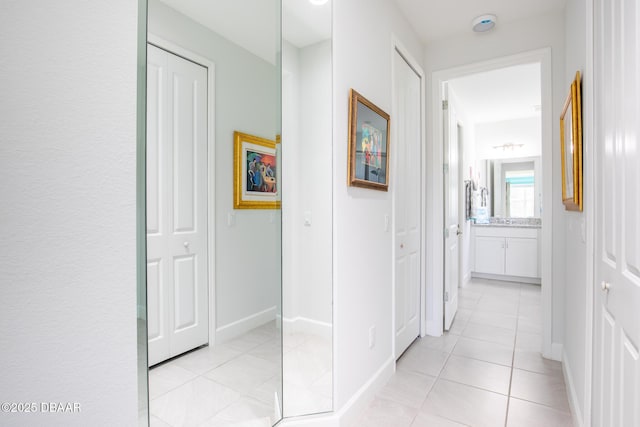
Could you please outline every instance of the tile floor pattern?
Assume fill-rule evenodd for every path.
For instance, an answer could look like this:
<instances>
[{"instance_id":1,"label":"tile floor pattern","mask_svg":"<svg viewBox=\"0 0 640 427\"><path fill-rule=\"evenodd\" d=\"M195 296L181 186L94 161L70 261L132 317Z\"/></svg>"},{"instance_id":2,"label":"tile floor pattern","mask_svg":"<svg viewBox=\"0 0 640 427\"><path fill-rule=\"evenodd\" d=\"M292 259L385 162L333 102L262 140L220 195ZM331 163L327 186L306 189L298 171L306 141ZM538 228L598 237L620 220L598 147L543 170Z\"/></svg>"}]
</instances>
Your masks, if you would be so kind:
<instances>
[{"instance_id":1,"label":"tile floor pattern","mask_svg":"<svg viewBox=\"0 0 640 427\"><path fill-rule=\"evenodd\" d=\"M275 393L281 394L281 379L282 353L287 367L284 378L284 394L289 404L284 411L306 411L312 403L316 408L328 405L331 409L331 343L315 335L300 333L285 333L284 347L281 346L281 334L274 321L257 328L233 340L214 347L203 347L149 370L150 427L192 427L270 427L278 420Z\"/></svg>"},{"instance_id":2,"label":"tile floor pattern","mask_svg":"<svg viewBox=\"0 0 640 427\"><path fill-rule=\"evenodd\" d=\"M459 308L450 332L438 338L427 337L416 340L398 361L396 373L378 394L353 427L426 427L471 426L506 427L573 426L560 362L543 359L540 353L541 341L540 286L526 284L473 279L459 294Z\"/></svg>"}]
</instances>

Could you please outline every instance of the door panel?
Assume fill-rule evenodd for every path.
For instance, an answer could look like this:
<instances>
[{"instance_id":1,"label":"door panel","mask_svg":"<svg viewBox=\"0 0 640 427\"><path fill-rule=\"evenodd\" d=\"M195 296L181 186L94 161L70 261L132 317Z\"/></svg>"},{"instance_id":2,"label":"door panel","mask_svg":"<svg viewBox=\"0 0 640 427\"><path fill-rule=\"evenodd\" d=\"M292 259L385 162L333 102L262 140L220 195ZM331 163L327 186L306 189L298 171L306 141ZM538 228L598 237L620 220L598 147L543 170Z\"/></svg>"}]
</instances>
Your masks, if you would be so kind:
<instances>
[{"instance_id":1,"label":"door panel","mask_svg":"<svg viewBox=\"0 0 640 427\"><path fill-rule=\"evenodd\" d=\"M475 260L474 271L479 273L492 274L504 274L505 270L505 237L476 236L475 241Z\"/></svg>"},{"instance_id":2,"label":"door panel","mask_svg":"<svg viewBox=\"0 0 640 427\"><path fill-rule=\"evenodd\" d=\"M640 205L638 193L640 154L638 143L640 128L637 118L640 113L640 82L638 60L640 53L640 10L634 0L596 0L594 6L594 69L595 143L596 221L595 250L596 256L594 309L595 327L593 368L594 372L593 421L596 426L615 426L640 425L640 364L638 353L640 342L640 275L639 249L640 229L638 225Z\"/></svg>"},{"instance_id":3,"label":"door panel","mask_svg":"<svg viewBox=\"0 0 640 427\"><path fill-rule=\"evenodd\" d=\"M402 354L420 333L420 309L421 255L421 163L421 79L397 52L394 55L395 66L394 97L395 132L394 147L396 162L396 173L393 185L394 203L394 253L395 257L394 268L396 340L395 345L396 359Z\"/></svg>"},{"instance_id":4,"label":"door panel","mask_svg":"<svg viewBox=\"0 0 640 427\"><path fill-rule=\"evenodd\" d=\"M153 280L148 283L148 315L154 334L149 337L149 360L150 366L208 342L207 213L207 88L207 72L205 68L153 46L148 45L148 68L153 76L148 87L148 122L149 126L147 159L148 213L147 246L150 273Z\"/></svg>"},{"instance_id":5,"label":"door panel","mask_svg":"<svg viewBox=\"0 0 640 427\"><path fill-rule=\"evenodd\" d=\"M444 209L445 226L444 277L444 330L449 330L458 308L458 295L460 264L460 248L459 243L460 239L459 206L459 152L458 124L453 105L448 99L447 92L449 88L445 87L445 107L443 112L444 122L444 150L445 156L444 179Z\"/></svg>"},{"instance_id":6,"label":"door panel","mask_svg":"<svg viewBox=\"0 0 640 427\"><path fill-rule=\"evenodd\" d=\"M523 238L514 238L505 238L506 247L505 260L505 275L538 278L538 244L537 239Z\"/></svg>"}]
</instances>

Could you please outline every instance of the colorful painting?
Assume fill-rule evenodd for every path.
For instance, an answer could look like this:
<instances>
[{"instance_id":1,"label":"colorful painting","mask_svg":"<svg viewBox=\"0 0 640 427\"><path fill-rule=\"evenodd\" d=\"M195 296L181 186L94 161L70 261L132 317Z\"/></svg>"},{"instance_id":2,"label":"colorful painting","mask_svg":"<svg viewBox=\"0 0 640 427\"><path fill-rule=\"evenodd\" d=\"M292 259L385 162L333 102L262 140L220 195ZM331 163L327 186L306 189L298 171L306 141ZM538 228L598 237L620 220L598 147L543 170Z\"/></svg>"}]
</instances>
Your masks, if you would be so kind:
<instances>
[{"instance_id":1,"label":"colorful painting","mask_svg":"<svg viewBox=\"0 0 640 427\"><path fill-rule=\"evenodd\" d=\"M389 116L383 111L352 89L350 96L351 100L350 107L349 163L349 185L388 191L388 155L389 133Z\"/></svg>"},{"instance_id":2,"label":"colorful painting","mask_svg":"<svg viewBox=\"0 0 640 427\"><path fill-rule=\"evenodd\" d=\"M251 150L246 150L246 168L247 172L246 183L246 192L260 192L277 193L276 167L275 156L267 153Z\"/></svg>"},{"instance_id":3,"label":"colorful painting","mask_svg":"<svg viewBox=\"0 0 640 427\"><path fill-rule=\"evenodd\" d=\"M278 166L277 145L274 141L234 131L234 209L276 209L280 207L278 187Z\"/></svg>"}]
</instances>

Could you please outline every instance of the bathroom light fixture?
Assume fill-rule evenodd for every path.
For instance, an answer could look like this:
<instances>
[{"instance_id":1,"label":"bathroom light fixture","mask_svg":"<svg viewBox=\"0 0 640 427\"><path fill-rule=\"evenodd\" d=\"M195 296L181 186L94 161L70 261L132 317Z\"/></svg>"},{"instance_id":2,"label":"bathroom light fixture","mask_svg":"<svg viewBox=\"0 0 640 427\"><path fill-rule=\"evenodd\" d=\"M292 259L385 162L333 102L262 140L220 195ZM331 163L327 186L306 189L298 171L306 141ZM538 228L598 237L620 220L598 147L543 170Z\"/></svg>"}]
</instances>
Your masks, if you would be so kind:
<instances>
[{"instance_id":1,"label":"bathroom light fixture","mask_svg":"<svg viewBox=\"0 0 640 427\"><path fill-rule=\"evenodd\" d=\"M486 14L476 17L472 22L472 28L474 32L486 32L494 28L496 24L497 17L492 14Z\"/></svg>"},{"instance_id":2,"label":"bathroom light fixture","mask_svg":"<svg viewBox=\"0 0 640 427\"><path fill-rule=\"evenodd\" d=\"M521 143L519 144L510 143L506 143L501 145L493 146L493 149L500 149L500 148L504 151L510 150L513 151L518 148L518 149L523 147L525 145Z\"/></svg>"},{"instance_id":3,"label":"bathroom light fixture","mask_svg":"<svg viewBox=\"0 0 640 427\"><path fill-rule=\"evenodd\" d=\"M326 4L328 0L309 0L310 3L314 5L322 5Z\"/></svg>"}]
</instances>

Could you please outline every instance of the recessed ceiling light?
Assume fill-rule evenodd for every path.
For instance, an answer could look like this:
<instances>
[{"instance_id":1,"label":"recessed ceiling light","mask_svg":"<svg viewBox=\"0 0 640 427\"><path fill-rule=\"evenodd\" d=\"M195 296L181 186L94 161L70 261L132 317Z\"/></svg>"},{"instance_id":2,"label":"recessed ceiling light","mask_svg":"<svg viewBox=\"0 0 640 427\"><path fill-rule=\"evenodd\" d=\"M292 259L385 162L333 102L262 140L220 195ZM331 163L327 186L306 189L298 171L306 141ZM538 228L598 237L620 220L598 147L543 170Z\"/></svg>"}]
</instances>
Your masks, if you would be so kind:
<instances>
[{"instance_id":1,"label":"recessed ceiling light","mask_svg":"<svg viewBox=\"0 0 640 427\"><path fill-rule=\"evenodd\" d=\"M310 3L314 5L322 5L326 4L328 0L309 0Z\"/></svg>"},{"instance_id":2,"label":"recessed ceiling light","mask_svg":"<svg viewBox=\"0 0 640 427\"><path fill-rule=\"evenodd\" d=\"M497 16L490 14L486 14L476 17L472 22L472 28L474 32L485 32L495 28Z\"/></svg>"}]
</instances>

